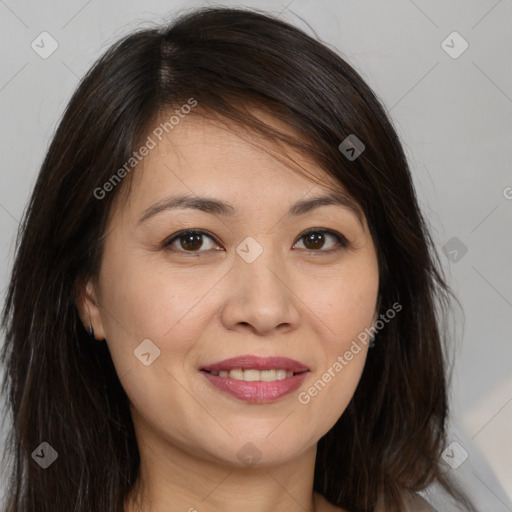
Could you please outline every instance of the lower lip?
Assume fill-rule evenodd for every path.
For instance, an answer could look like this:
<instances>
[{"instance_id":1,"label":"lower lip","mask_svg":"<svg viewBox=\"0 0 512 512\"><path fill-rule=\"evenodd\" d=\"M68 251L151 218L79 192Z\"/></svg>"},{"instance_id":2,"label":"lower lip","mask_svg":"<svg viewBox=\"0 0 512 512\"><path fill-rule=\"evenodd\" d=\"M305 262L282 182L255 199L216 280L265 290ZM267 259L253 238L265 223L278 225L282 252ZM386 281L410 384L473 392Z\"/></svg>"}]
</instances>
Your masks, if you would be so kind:
<instances>
[{"instance_id":1,"label":"lower lip","mask_svg":"<svg viewBox=\"0 0 512 512\"><path fill-rule=\"evenodd\" d=\"M200 372L217 388L224 392L244 401L254 403L266 403L275 401L297 389L305 379L309 372L305 372L299 373L287 378L270 382L256 381L246 381L233 379L229 377L222 377L203 371Z\"/></svg>"}]
</instances>

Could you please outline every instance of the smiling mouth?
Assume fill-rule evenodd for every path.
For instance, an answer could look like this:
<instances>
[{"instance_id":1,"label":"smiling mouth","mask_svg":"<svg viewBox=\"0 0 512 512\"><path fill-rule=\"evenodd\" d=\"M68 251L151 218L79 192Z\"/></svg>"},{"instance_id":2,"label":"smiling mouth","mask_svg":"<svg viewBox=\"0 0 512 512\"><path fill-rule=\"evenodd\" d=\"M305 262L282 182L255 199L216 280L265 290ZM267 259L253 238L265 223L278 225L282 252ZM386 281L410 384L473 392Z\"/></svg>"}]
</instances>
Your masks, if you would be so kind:
<instances>
[{"instance_id":1,"label":"smiling mouth","mask_svg":"<svg viewBox=\"0 0 512 512\"><path fill-rule=\"evenodd\" d=\"M278 368L280 369L267 369L263 370L253 369L246 369L238 368L240 369L223 370L215 371L201 370L216 376L226 378L228 377L232 379L240 381L253 382L261 381L262 382L271 382L283 380L305 372L296 372L289 370Z\"/></svg>"},{"instance_id":2,"label":"smiling mouth","mask_svg":"<svg viewBox=\"0 0 512 512\"><path fill-rule=\"evenodd\" d=\"M199 368L202 375L217 389L240 400L251 403L267 403L274 402L290 394L302 384L310 372L310 368L303 363L287 357L279 356L263 357L251 354L247 354L216 362Z\"/></svg>"}]
</instances>

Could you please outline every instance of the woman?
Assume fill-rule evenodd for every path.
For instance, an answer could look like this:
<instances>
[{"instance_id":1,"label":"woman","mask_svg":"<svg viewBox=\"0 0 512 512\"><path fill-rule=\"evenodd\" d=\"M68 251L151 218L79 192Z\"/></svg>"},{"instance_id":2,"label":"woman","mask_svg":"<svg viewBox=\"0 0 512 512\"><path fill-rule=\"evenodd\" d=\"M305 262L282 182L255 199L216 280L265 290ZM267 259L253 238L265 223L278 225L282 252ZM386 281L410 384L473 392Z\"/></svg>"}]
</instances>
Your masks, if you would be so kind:
<instances>
[{"instance_id":1,"label":"woman","mask_svg":"<svg viewBox=\"0 0 512 512\"><path fill-rule=\"evenodd\" d=\"M447 399L440 313L451 298L416 199L408 166L395 132L378 100L358 74L338 55L294 27L260 12L210 7L184 15L168 27L136 32L111 47L87 74L71 100L46 156L24 219L4 314L6 379L4 385L14 423L9 446L13 464L6 511L233 511L375 511L433 510L416 492L436 481L466 510L475 510L445 472L439 458L444 447Z\"/></svg>"}]
</instances>

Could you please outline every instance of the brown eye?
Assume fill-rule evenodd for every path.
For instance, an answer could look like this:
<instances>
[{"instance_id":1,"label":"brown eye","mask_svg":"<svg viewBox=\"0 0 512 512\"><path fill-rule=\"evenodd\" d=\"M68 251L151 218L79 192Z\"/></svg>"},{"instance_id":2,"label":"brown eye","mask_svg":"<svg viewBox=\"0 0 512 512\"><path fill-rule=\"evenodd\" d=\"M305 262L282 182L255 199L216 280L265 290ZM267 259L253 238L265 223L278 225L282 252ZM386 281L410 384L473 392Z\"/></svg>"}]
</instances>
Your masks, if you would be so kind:
<instances>
[{"instance_id":1,"label":"brown eye","mask_svg":"<svg viewBox=\"0 0 512 512\"><path fill-rule=\"evenodd\" d=\"M171 236L168 240L163 243L163 248L171 251L192 254L194 255L215 250L218 244L213 236L202 230L194 229L190 229L181 231ZM299 240L303 240L304 249L310 252L327 253L335 252L349 246L349 244L345 237L337 232L325 229L312 229L302 235Z\"/></svg>"},{"instance_id":2,"label":"brown eye","mask_svg":"<svg viewBox=\"0 0 512 512\"><path fill-rule=\"evenodd\" d=\"M304 237L304 243L307 249L311 250L320 249L322 248L325 242L325 233L310 233Z\"/></svg>"},{"instance_id":3,"label":"brown eye","mask_svg":"<svg viewBox=\"0 0 512 512\"><path fill-rule=\"evenodd\" d=\"M319 252L330 253L348 246L348 242L344 236L334 231L323 229L313 229L301 235L300 239L304 241L304 245L306 250L314 252ZM334 243L329 243L329 239L334 239ZM327 242L327 249L324 248Z\"/></svg>"},{"instance_id":4,"label":"brown eye","mask_svg":"<svg viewBox=\"0 0 512 512\"><path fill-rule=\"evenodd\" d=\"M164 248L169 249L170 246L180 252L205 252L211 249L217 245L213 237L205 232L200 230L185 230L174 235L164 243ZM205 247L205 238L209 239L213 244L206 243L206 250Z\"/></svg>"},{"instance_id":5,"label":"brown eye","mask_svg":"<svg viewBox=\"0 0 512 512\"><path fill-rule=\"evenodd\" d=\"M186 250L190 250L195 251L200 249L203 244L202 235L194 233L192 234L181 235L178 239L180 243L182 248Z\"/></svg>"}]
</instances>

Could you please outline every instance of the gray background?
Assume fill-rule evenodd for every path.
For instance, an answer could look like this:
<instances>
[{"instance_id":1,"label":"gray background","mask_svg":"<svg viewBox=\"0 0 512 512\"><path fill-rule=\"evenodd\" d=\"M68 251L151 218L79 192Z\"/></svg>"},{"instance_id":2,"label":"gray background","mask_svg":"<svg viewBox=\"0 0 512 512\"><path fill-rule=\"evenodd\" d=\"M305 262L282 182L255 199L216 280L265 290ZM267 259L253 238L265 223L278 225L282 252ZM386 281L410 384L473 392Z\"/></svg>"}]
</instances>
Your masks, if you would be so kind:
<instances>
[{"instance_id":1,"label":"gray background","mask_svg":"<svg viewBox=\"0 0 512 512\"><path fill-rule=\"evenodd\" d=\"M452 390L452 441L457 441L456 456L468 452L468 457L460 467L450 470L471 489L482 511L497 512L512 511L512 353L510 320L512 311L512 218L511 119L512 115L511 30L512 9L511 0L435 1L288 0L280 1L218 2L214 5L250 6L268 10L313 34L344 55L382 99L402 139L413 173L419 197L452 285L463 306L465 318L461 319ZM178 10L210 2L150 1L53 0L44 2L0 0L0 107L1 111L0 222L0 289L3 299L11 267L16 229L50 139L64 109L81 76L110 44L131 30L170 19ZM30 46L46 30L60 45L53 54L44 60ZM439 511L448 509L434 488L427 496ZM470 46L460 56L452 57L463 48L461 40L449 35L456 30ZM441 250L453 237L445 254Z\"/></svg>"}]
</instances>

